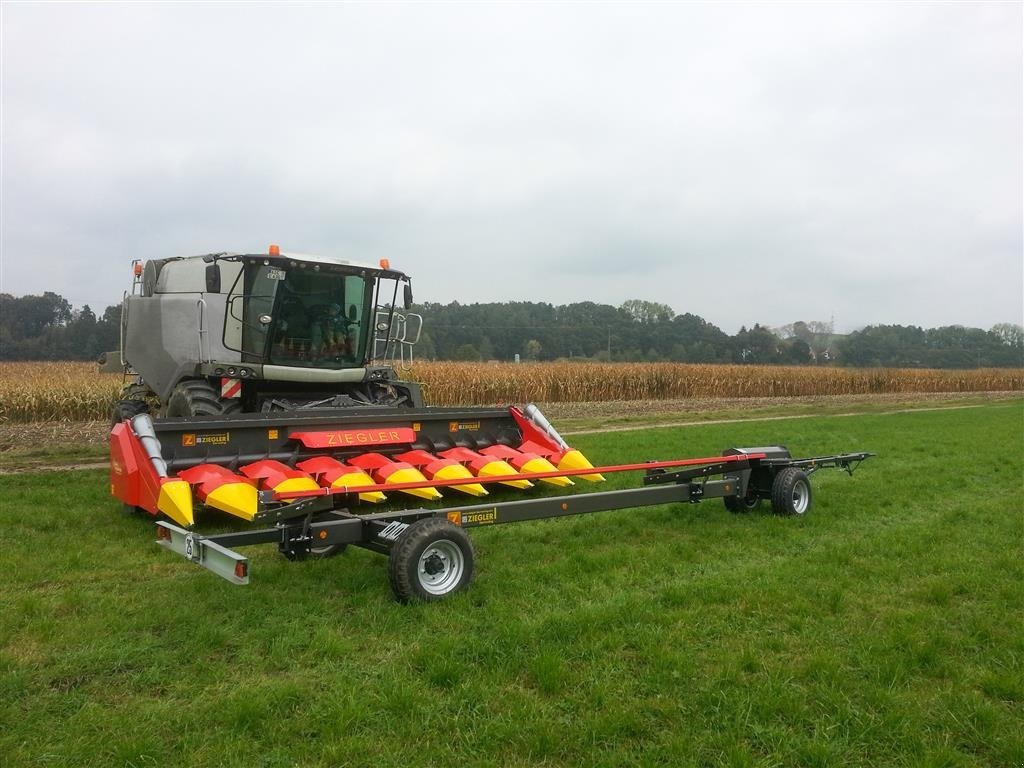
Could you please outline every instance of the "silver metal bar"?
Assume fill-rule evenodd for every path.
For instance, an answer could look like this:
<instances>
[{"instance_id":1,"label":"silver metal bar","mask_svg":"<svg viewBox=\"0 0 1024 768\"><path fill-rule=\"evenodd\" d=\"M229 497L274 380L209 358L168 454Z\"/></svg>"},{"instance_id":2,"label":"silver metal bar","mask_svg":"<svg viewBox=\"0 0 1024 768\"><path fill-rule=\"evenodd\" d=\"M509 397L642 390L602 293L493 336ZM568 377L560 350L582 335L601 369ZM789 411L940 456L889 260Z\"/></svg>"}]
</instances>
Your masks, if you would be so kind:
<instances>
[{"instance_id":1,"label":"silver metal bar","mask_svg":"<svg viewBox=\"0 0 1024 768\"><path fill-rule=\"evenodd\" d=\"M160 521L156 523L158 530L157 544L178 554L223 578L235 584L245 585L249 583L247 558L201 535L186 530L168 522Z\"/></svg>"},{"instance_id":2,"label":"silver metal bar","mask_svg":"<svg viewBox=\"0 0 1024 768\"><path fill-rule=\"evenodd\" d=\"M207 306L204 298L197 299L197 307L199 311L198 336L198 359L200 363L211 361L209 351L209 341L207 338L207 354L204 358L203 342L207 332L205 327Z\"/></svg>"}]
</instances>

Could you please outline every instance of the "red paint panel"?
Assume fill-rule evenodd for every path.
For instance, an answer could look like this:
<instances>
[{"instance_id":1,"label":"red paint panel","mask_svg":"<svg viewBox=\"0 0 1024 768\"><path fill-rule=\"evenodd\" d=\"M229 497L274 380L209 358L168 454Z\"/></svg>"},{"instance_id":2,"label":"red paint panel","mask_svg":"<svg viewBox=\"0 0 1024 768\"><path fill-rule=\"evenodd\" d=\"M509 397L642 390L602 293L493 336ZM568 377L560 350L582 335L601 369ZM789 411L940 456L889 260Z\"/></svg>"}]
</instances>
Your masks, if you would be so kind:
<instances>
[{"instance_id":1,"label":"red paint panel","mask_svg":"<svg viewBox=\"0 0 1024 768\"><path fill-rule=\"evenodd\" d=\"M123 422L113 427L110 434L111 463L110 470L111 494L125 503L142 508L153 515L158 515L157 504L161 481L147 453L127 422Z\"/></svg>"},{"instance_id":2,"label":"red paint panel","mask_svg":"<svg viewBox=\"0 0 1024 768\"><path fill-rule=\"evenodd\" d=\"M518 407L512 406L509 410L521 431L524 443L528 442L547 449L554 453L558 453L564 450L558 443L529 419L523 413ZM543 451L536 451L541 455L545 455Z\"/></svg>"},{"instance_id":3,"label":"red paint panel","mask_svg":"<svg viewBox=\"0 0 1024 768\"><path fill-rule=\"evenodd\" d=\"M139 472L138 467L131 444L133 436L127 422L115 424L110 433L110 480L111 494L126 504L139 505Z\"/></svg>"},{"instance_id":4,"label":"red paint panel","mask_svg":"<svg viewBox=\"0 0 1024 768\"><path fill-rule=\"evenodd\" d=\"M311 476L300 470L293 469L276 460L262 460L239 468L239 472L248 478L261 481L260 487L273 489L288 479L305 478L309 479Z\"/></svg>"},{"instance_id":5,"label":"red paint panel","mask_svg":"<svg viewBox=\"0 0 1024 768\"><path fill-rule=\"evenodd\" d=\"M409 444L415 442L416 434L413 429L404 427L383 427L371 429L321 431L309 432L292 432L289 437L300 441L305 447L314 449L363 447L377 445Z\"/></svg>"},{"instance_id":6,"label":"red paint panel","mask_svg":"<svg viewBox=\"0 0 1024 768\"><path fill-rule=\"evenodd\" d=\"M205 463L178 472L177 477L196 487L200 500L205 501L207 495L223 485L234 483L244 483L255 486L256 482L244 476L235 473L221 466L209 463Z\"/></svg>"}]
</instances>

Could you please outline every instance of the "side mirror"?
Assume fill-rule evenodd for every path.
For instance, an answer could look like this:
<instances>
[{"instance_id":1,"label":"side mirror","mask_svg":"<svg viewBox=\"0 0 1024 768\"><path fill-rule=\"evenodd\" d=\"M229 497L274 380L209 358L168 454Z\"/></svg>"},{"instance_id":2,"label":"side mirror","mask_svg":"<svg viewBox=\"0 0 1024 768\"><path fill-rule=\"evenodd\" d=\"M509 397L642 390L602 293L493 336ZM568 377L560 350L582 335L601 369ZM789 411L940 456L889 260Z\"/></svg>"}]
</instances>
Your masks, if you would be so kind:
<instances>
[{"instance_id":1,"label":"side mirror","mask_svg":"<svg viewBox=\"0 0 1024 768\"><path fill-rule=\"evenodd\" d=\"M221 289L221 277L220 264L213 263L206 266L205 273L206 291L209 293L220 293Z\"/></svg>"},{"instance_id":2,"label":"side mirror","mask_svg":"<svg viewBox=\"0 0 1024 768\"><path fill-rule=\"evenodd\" d=\"M407 310L411 309L413 302L413 296L411 286L408 282L404 286L404 308Z\"/></svg>"}]
</instances>

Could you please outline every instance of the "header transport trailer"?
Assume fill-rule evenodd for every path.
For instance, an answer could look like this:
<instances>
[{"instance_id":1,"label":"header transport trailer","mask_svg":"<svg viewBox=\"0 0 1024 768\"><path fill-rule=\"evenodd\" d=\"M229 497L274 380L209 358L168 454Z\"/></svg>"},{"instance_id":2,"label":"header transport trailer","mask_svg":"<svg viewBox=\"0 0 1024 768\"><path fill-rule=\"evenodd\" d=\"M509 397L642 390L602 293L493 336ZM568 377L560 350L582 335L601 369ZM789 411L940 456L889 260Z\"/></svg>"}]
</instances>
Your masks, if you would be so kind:
<instances>
[{"instance_id":1,"label":"header transport trailer","mask_svg":"<svg viewBox=\"0 0 1024 768\"><path fill-rule=\"evenodd\" d=\"M796 459L782 446L728 449L718 456L597 467L565 441L536 406L449 408L425 406L419 385L399 378L393 363L408 364L422 321L412 312L410 278L382 261L378 268L335 259L283 253L273 245L266 255L215 254L135 264L136 280L123 305L121 350L107 354L107 364L125 372L126 388L112 415L110 490L127 507L171 520L157 522L158 543L236 584L249 583L249 562L236 548L272 542L290 560L337 555L350 544L388 555L391 587L399 601L440 599L467 586L474 570L474 552L466 530L472 527L720 497L731 511L753 510L765 499L779 515L805 515L812 503L810 474L828 466L852 472L869 452ZM260 527L208 536L192 530L208 508ZM643 472L640 488L574 494L574 480L598 484L614 472ZM416 499L419 505L404 509L377 507L394 496ZM477 499L478 503L449 505L446 494ZM536 486L557 490L558 495L538 495ZM396 302L403 282L403 308ZM498 489L491 502L480 501Z\"/></svg>"}]
</instances>

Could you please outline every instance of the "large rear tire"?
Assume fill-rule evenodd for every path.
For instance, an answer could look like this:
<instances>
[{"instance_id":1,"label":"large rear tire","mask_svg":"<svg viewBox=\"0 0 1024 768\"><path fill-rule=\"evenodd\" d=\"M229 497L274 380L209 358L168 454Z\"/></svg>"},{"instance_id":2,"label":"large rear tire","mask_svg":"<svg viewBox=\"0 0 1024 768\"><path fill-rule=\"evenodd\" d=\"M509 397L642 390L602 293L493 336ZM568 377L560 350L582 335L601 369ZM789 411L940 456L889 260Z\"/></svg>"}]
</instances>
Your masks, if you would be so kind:
<instances>
[{"instance_id":1,"label":"large rear tire","mask_svg":"<svg viewBox=\"0 0 1024 768\"><path fill-rule=\"evenodd\" d=\"M217 416L227 415L240 411L241 407L240 399L222 399L214 386L204 379L188 379L180 382L173 391L165 409L164 415L170 417Z\"/></svg>"},{"instance_id":2,"label":"large rear tire","mask_svg":"<svg viewBox=\"0 0 1024 768\"><path fill-rule=\"evenodd\" d=\"M113 407L111 413L111 427L142 413L148 413L149 409L148 405L144 400L132 399L124 399L118 401Z\"/></svg>"}]
</instances>

